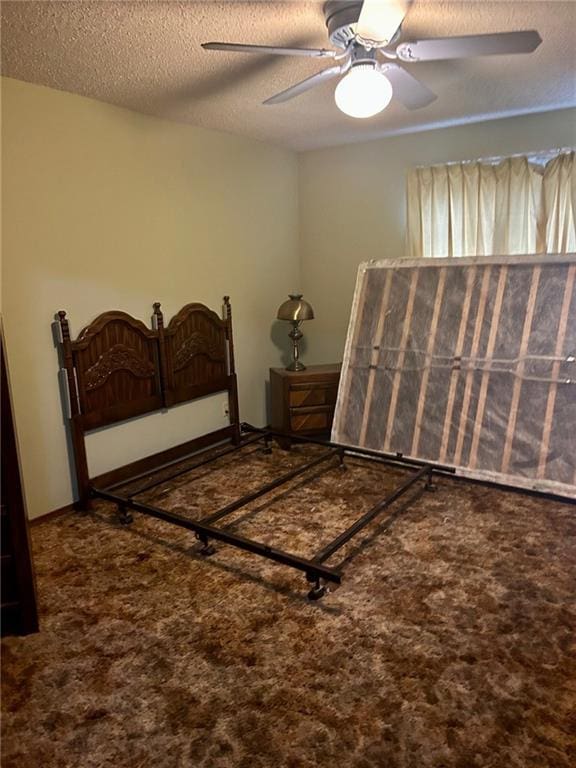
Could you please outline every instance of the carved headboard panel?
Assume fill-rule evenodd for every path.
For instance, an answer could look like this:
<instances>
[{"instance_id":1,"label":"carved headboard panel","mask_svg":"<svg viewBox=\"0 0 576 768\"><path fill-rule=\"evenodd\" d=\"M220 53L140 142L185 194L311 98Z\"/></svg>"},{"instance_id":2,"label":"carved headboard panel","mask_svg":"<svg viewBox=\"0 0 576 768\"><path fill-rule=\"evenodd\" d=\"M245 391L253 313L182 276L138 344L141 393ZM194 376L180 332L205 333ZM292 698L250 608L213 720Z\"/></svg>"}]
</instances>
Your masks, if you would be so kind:
<instances>
[{"instance_id":1,"label":"carved headboard panel","mask_svg":"<svg viewBox=\"0 0 576 768\"><path fill-rule=\"evenodd\" d=\"M166 385L166 404L170 405L182 402L228 388L228 355L227 320L220 319L217 314L201 304L193 303L185 306L172 319L163 334L166 365L165 377Z\"/></svg>"},{"instance_id":2,"label":"carved headboard panel","mask_svg":"<svg viewBox=\"0 0 576 768\"><path fill-rule=\"evenodd\" d=\"M163 395L159 364L158 332L147 328L142 322L123 312L111 311L102 314L81 331L76 341L69 344L76 381L79 412L84 430L89 430L163 408ZM61 312L60 316L64 346L66 341L64 330L65 313ZM75 397L71 388L71 404L73 408Z\"/></svg>"}]
</instances>

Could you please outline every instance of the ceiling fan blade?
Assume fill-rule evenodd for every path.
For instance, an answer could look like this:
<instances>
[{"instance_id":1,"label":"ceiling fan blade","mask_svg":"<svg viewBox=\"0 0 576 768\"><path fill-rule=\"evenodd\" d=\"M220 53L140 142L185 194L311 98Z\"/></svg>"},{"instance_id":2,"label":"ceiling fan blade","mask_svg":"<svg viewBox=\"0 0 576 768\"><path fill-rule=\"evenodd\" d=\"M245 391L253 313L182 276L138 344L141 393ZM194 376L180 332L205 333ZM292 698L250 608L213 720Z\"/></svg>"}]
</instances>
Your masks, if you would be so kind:
<instances>
[{"instance_id":1,"label":"ceiling fan blade","mask_svg":"<svg viewBox=\"0 0 576 768\"><path fill-rule=\"evenodd\" d=\"M333 66L315 74L277 94L262 102L266 105L277 104L291 99L322 83L339 75L343 72L342 66Z\"/></svg>"},{"instance_id":2,"label":"ceiling fan blade","mask_svg":"<svg viewBox=\"0 0 576 768\"><path fill-rule=\"evenodd\" d=\"M418 109L426 106L433 102L437 97L429 88L402 67L395 64L383 65L380 69L392 85L393 93L393 97L410 110Z\"/></svg>"},{"instance_id":3,"label":"ceiling fan blade","mask_svg":"<svg viewBox=\"0 0 576 768\"><path fill-rule=\"evenodd\" d=\"M481 56L529 53L535 50L540 44L542 40L538 32L534 30L521 31L434 39L402 43L397 47L396 52L400 60L408 62L451 59Z\"/></svg>"},{"instance_id":4,"label":"ceiling fan blade","mask_svg":"<svg viewBox=\"0 0 576 768\"><path fill-rule=\"evenodd\" d=\"M334 58L337 51L326 49L304 48L295 48L275 46L254 45L246 44L218 42L201 43L204 50L213 50L231 52L250 53L307 57L326 58Z\"/></svg>"},{"instance_id":5,"label":"ceiling fan blade","mask_svg":"<svg viewBox=\"0 0 576 768\"><path fill-rule=\"evenodd\" d=\"M400 26L408 10L411 0L364 0L356 27L356 33L363 41L381 44L389 43Z\"/></svg>"}]
</instances>

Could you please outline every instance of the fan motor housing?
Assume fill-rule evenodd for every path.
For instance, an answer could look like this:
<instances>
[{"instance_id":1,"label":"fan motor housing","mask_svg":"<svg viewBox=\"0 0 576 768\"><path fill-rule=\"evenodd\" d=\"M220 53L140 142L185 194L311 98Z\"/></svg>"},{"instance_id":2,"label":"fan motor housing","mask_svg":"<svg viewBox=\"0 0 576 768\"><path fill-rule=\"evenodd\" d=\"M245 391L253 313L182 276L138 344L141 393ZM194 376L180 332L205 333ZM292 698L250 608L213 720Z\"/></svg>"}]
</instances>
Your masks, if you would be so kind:
<instances>
[{"instance_id":1,"label":"fan motor housing","mask_svg":"<svg viewBox=\"0 0 576 768\"><path fill-rule=\"evenodd\" d=\"M323 11L330 41L335 46L345 49L355 37L356 31L356 24L359 18L361 9L363 4L361 0L352 0L348 3L341 0L328 0L323 7Z\"/></svg>"}]
</instances>

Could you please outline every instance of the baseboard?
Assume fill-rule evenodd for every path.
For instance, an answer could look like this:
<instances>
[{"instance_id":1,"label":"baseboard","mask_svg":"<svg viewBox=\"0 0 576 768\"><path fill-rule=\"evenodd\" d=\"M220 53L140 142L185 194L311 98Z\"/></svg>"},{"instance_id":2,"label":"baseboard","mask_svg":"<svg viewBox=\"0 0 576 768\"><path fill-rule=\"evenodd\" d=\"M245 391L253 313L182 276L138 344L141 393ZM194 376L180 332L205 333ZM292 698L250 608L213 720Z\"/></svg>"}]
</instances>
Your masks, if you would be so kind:
<instances>
[{"instance_id":1,"label":"baseboard","mask_svg":"<svg viewBox=\"0 0 576 768\"><path fill-rule=\"evenodd\" d=\"M39 516L28 520L28 524L33 527L41 523L47 522L64 515L75 510L75 503L73 502L62 507Z\"/></svg>"}]
</instances>

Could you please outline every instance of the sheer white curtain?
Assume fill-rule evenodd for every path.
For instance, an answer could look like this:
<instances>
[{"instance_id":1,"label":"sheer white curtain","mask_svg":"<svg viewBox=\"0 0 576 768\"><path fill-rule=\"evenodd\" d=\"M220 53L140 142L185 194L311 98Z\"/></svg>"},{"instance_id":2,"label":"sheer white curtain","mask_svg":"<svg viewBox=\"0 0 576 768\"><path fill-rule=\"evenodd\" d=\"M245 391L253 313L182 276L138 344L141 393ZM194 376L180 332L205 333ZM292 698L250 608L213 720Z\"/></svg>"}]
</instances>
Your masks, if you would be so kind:
<instances>
[{"instance_id":1,"label":"sheer white curtain","mask_svg":"<svg viewBox=\"0 0 576 768\"><path fill-rule=\"evenodd\" d=\"M407 182L408 224L408 252L411 257L447 257L576 252L576 168L575 151L569 151L558 155L544 165L533 162L527 157L511 157L496 163L478 161L417 168L410 171Z\"/></svg>"},{"instance_id":2,"label":"sheer white curtain","mask_svg":"<svg viewBox=\"0 0 576 768\"><path fill-rule=\"evenodd\" d=\"M545 224L546 253L576 253L576 152L572 151L560 155L549 162L545 168L543 180L543 217Z\"/></svg>"}]
</instances>

